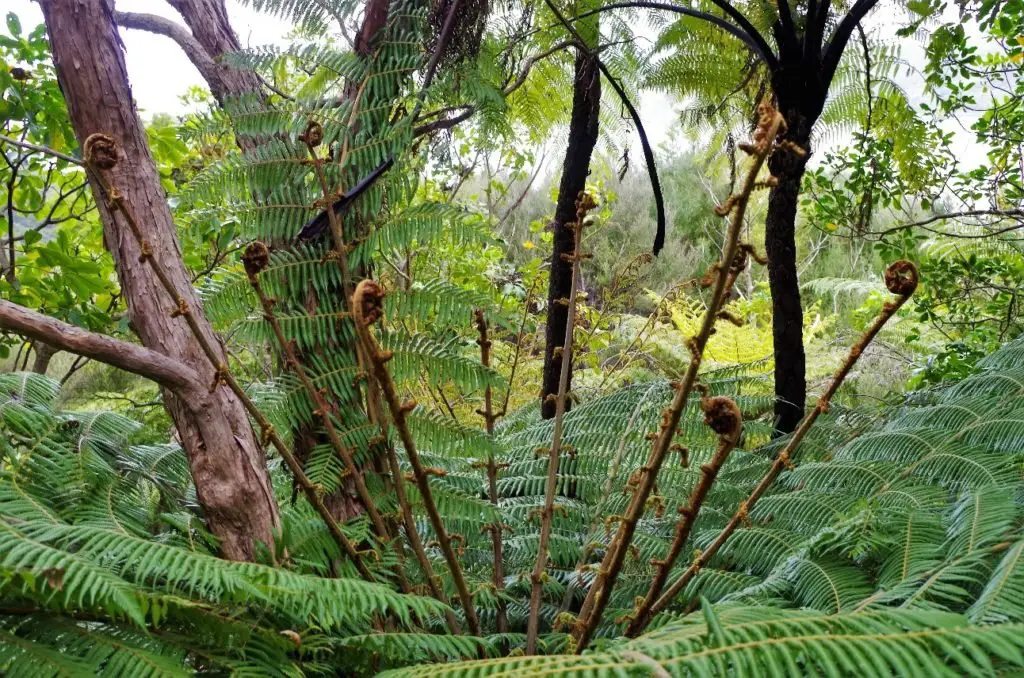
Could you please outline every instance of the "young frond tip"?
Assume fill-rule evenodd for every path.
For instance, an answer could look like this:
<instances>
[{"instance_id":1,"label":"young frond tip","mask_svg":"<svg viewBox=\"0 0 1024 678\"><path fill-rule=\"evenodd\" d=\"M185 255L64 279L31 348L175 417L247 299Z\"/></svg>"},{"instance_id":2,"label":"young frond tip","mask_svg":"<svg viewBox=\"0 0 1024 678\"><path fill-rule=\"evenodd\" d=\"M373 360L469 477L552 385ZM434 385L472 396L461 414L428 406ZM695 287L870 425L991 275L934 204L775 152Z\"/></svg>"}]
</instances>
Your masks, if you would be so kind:
<instances>
[{"instance_id":1,"label":"young frond tip","mask_svg":"<svg viewBox=\"0 0 1024 678\"><path fill-rule=\"evenodd\" d=\"M360 282L355 289L352 306L356 313L356 319L362 326L370 326L383 316L383 301L385 293L382 287L374 281L368 279Z\"/></svg>"},{"instance_id":2,"label":"young frond tip","mask_svg":"<svg viewBox=\"0 0 1024 678\"><path fill-rule=\"evenodd\" d=\"M701 406L704 413L704 423L718 435L733 438L738 434L742 424L742 417L740 409L733 400L724 396L716 396L702 399Z\"/></svg>"},{"instance_id":3,"label":"young frond tip","mask_svg":"<svg viewBox=\"0 0 1024 678\"><path fill-rule=\"evenodd\" d=\"M85 163L90 166L104 170L113 169L118 163L118 148L116 142L111 136L101 133L94 133L87 138L83 146Z\"/></svg>"},{"instance_id":4,"label":"young frond tip","mask_svg":"<svg viewBox=\"0 0 1024 678\"><path fill-rule=\"evenodd\" d=\"M251 281L269 265L270 253L268 247L262 242L257 240L249 244L246 248L243 254L242 259L245 270Z\"/></svg>"},{"instance_id":5,"label":"young frond tip","mask_svg":"<svg viewBox=\"0 0 1024 678\"><path fill-rule=\"evenodd\" d=\"M322 142L324 137L324 131L322 125L318 122L314 120L310 120L302 134L299 136L299 140L303 142L312 148L319 146Z\"/></svg>"},{"instance_id":6,"label":"young frond tip","mask_svg":"<svg viewBox=\"0 0 1024 678\"><path fill-rule=\"evenodd\" d=\"M908 297L912 295L916 289L919 281L919 275L916 267L912 262L905 260L899 260L894 262L886 269L884 277L885 284L888 290L894 294L904 297Z\"/></svg>"}]
</instances>

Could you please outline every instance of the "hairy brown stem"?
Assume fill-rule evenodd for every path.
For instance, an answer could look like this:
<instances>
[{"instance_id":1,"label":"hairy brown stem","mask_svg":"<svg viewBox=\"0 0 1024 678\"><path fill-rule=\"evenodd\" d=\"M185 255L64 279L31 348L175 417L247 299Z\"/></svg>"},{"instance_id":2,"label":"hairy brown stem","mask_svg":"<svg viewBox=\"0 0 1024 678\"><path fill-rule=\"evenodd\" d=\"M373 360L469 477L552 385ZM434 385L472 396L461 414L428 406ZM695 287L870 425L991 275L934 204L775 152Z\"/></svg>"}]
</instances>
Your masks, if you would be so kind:
<instances>
[{"instance_id":1,"label":"hairy brown stem","mask_svg":"<svg viewBox=\"0 0 1024 678\"><path fill-rule=\"evenodd\" d=\"M168 294L177 303L173 313L183 317L207 358L217 371L217 379L211 389L223 383L229 387L260 428L264 440L271 443L289 468L310 502L325 524L332 538L347 555L364 579L371 582L376 580L351 542L343 532L323 502L318 491L305 474L297 459L284 443L266 418L237 381L217 350L200 328L193 312L178 291L160 262L151 255L151 246L145 238L131 209L125 202L119 191L108 183L101 169L89 160L91 139L98 144L108 143L113 148L113 140L101 135L95 135L86 141L86 167L100 186L111 209L119 211L124 217L142 252L141 258L150 264L157 278Z\"/></svg>"},{"instance_id":2,"label":"hairy brown stem","mask_svg":"<svg viewBox=\"0 0 1024 678\"><path fill-rule=\"evenodd\" d=\"M394 487L402 515L405 528L410 545L427 582L428 587L435 598L446 605L445 614L447 623L452 633L457 635L461 634L461 629L453 612L448 606L449 602L444 593L442 582L433 569L417 529L411 505L406 494L399 464L394 446L388 443L386 453L390 471L394 480ZM382 418L381 423L382 435L386 435L386 425Z\"/></svg>"},{"instance_id":3,"label":"hairy brown stem","mask_svg":"<svg viewBox=\"0 0 1024 678\"><path fill-rule=\"evenodd\" d=\"M707 413L706 424L714 425L710 418L715 409L729 413L721 419L728 419L729 429L720 435L717 449L711 460L701 467L701 478L692 491L685 505L679 509L680 517L676 525L673 539L664 558L653 562L656 570L655 575L643 600L637 607L625 632L628 637L634 637L647 626L651 617L651 608L667 581L670 572L689 538L704 501L714 483L721 468L739 440L742 429L742 422L739 409L731 400L723 397L710 398L702 405Z\"/></svg>"},{"instance_id":4,"label":"hairy brown stem","mask_svg":"<svg viewBox=\"0 0 1024 678\"><path fill-rule=\"evenodd\" d=\"M573 570L579 573L586 563L591 551L590 545L596 530L601 526L605 513L605 507L611 495L615 481L619 474L622 461L625 451L628 437L636 423L646 402L646 398L641 398L634 408L619 440L619 444L610 464L608 473L592 519L585 534L585 541L579 558ZM577 581L572 581L567 587L559 611L560 615L569 609L574 592L581 585L576 582L582 582L582 577L577 577Z\"/></svg>"},{"instance_id":5,"label":"hairy brown stem","mask_svg":"<svg viewBox=\"0 0 1024 678\"><path fill-rule=\"evenodd\" d=\"M294 343L286 338L274 311L275 301L267 297L259 280L259 275L269 261L269 250L263 242L255 241L246 248L243 259L248 280L259 301L266 320L285 357L286 364L294 373L315 405L314 416L319 416L332 449L345 466L348 475L352 477L357 493L380 540L385 543L392 541L392 537L372 497L350 449L344 444L331 418L331 411L337 408L326 401L323 390L317 388L296 354ZM394 573L402 591L408 593L411 589L402 569L402 554L399 541L393 543L398 560Z\"/></svg>"},{"instance_id":6,"label":"hairy brown stem","mask_svg":"<svg viewBox=\"0 0 1024 678\"><path fill-rule=\"evenodd\" d=\"M856 344L852 346L846 360L834 376L828 388L819 399L817 404L803 419L791 438L777 456L768 470L748 497L739 506L736 512L715 539L673 583L655 603L651 609L651 617L665 609L684 588L720 549L741 523L745 521L761 496L770 488L784 468L792 468L791 456L819 416L828 411L830 401L866 348L886 323L912 295L918 284L918 272L912 263L901 260L889 266L885 277L887 288L897 295L896 299L885 303L881 311Z\"/></svg>"},{"instance_id":7,"label":"hairy brown stem","mask_svg":"<svg viewBox=\"0 0 1024 678\"><path fill-rule=\"evenodd\" d=\"M548 556L548 546L552 529L563 426L568 390L569 375L572 361L574 322L580 271L580 263L583 258L581 243L587 213L597 205L587 192L581 192L577 200L576 222L564 226L573 230L574 246L572 254L562 256L571 260L572 265L569 298L556 300L567 307L567 318L564 338L559 359L561 360L558 392L554 396L556 406L551 447L549 452L544 505L540 513L541 525L537 557L531 579L530 613L528 618L526 654L535 654L539 628L542 587Z\"/></svg>"},{"instance_id":8,"label":"hairy brown stem","mask_svg":"<svg viewBox=\"0 0 1024 678\"><path fill-rule=\"evenodd\" d=\"M753 162L740 192L728 201L722 213L732 212L722 251L722 259L715 265L713 291L699 331L688 343L692 357L682 381L676 385L676 393L671 404L664 410L661 424L648 459L643 467L630 504L603 558L596 578L580 611L573 635L577 652L582 652L587 646L607 604L633 538L637 524L644 512L664 459L671 447L683 409L696 382L704 351L726 297L730 269L738 255L742 254L740 246L740 234L747 205L756 185L758 172L765 162L784 123L779 113L766 104L759 109L761 116L755 136L756 143L745 147L753 156Z\"/></svg>"},{"instance_id":9,"label":"hairy brown stem","mask_svg":"<svg viewBox=\"0 0 1024 678\"><path fill-rule=\"evenodd\" d=\"M499 465L494 457L493 453L489 453L486 463L486 470L488 485L488 498L495 507L497 516L495 523L486 527L491 531L494 564L492 581L494 586L497 600L496 621L496 630L499 634L508 632L507 607L501 596L504 589L504 570L501 513L498 509L499 503L497 484ZM491 363L491 342L488 336L488 326L483 309L476 309L475 318L480 337L477 342L481 352L481 364L488 369ZM492 436L494 431L494 423L502 414L493 412L492 389L489 384L485 389L484 409L477 412L484 418L487 435Z\"/></svg>"},{"instance_id":10,"label":"hairy brown stem","mask_svg":"<svg viewBox=\"0 0 1024 678\"><path fill-rule=\"evenodd\" d=\"M408 425L407 414L416 404L411 402L403 404L399 400L396 387L386 364L393 354L382 349L373 334L370 327L382 314L380 307L383 296L381 288L371 280L363 280L358 285L352 299L352 307L355 318L355 325L374 376L391 413L393 422L405 449L408 458L431 525L434 530L455 584L470 631L475 635L480 635L480 626L473 603L461 566L434 500L430 486L428 473L420 459Z\"/></svg>"}]
</instances>

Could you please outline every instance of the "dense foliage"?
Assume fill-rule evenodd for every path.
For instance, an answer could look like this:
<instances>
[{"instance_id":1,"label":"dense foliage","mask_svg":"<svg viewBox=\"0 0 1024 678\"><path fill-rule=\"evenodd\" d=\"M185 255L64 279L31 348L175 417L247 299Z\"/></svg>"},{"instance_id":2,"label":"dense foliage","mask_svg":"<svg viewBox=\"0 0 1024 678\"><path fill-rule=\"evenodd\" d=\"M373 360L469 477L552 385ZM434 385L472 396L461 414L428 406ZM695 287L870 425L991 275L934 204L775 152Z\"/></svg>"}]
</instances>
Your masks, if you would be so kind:
<instances>
[{"instance_id":1,"label":"dense foliage","mask_svg":"<svg viewBox=\"0 0 1024 678\"><path fill-rule=\"evenodd\" d=\"M15 306L135 345L126 270L107 253L102 229L132 221L96 154L82 149L50 55L53 36L10 13L0 43L0 208L0 581L0 671L4 676L237 674L244 675L995 675L1024 668L1024 478L1024 373L1021 149L1024 30L1020 3L967 3L956 16L939 4L900 3L897 35L859 20L813 132L813 158L800 184L796 243L810 400L796 434L776 430L773 370L781 349L771 324L779 293L759 263L780 157L807 155L786 133L776 67L721 22L769 36L787 21L814 23L817 4L699 3L680 15L626 6L572 28L591 4L391 1L368 44L374 2L249 0L248 4L293 28L281 44L216 54L220 67L259 73L260 89L242 95L190 91L185 114L153 116L145 133L176 227L180 259L203 304L194 310L213 325L227 358L207 390L230 389L247 404L280 514L273 538L248 562L225 559L209 521L206 479L175 428L172 387L63 351L65 335L18 332L7 315ZM573 224L574 248L554 258L572 264L572 295L547 299L559 174L548 157L567 124L583 56L604 68L599 142ZM679 129L646 172L632 141L638 122L619 109L655 92L679 106ZM537 394L544 365L546 313L556 303L570 311L553 418L544 418ZM329 205L368 176L367 189L308 238L295 236ZM951 125L966 118L984 162L959 157ZM667 245L659 258L649 254L658 218L652 185L666 204ZM128 263L135 275L156 275L171 299L179 293L145 254ZM906 39L930 29L924 57L903 56Z\"/></svg>"}]
</instances>

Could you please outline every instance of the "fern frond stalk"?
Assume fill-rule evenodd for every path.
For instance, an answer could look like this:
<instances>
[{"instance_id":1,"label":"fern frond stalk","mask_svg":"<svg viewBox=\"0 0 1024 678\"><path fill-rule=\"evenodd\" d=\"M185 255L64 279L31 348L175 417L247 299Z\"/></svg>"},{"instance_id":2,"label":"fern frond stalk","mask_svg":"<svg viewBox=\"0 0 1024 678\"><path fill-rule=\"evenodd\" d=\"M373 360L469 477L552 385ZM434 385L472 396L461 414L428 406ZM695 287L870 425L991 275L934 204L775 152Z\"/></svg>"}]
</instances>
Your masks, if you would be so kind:
<instances>
[{"instance_id":1,"label":"fern frond stalk","mask_svg":"<svg viewBox=\"0 0 1024 678\"><path fill-rule=\"evenodd\" d=\"M607 604L632 541L638 523L643 514L663 462L670 449L682 413L696 382L704 351L727 295L731 269L737 257L744 255L740 245L740 233L749 199L755 188L758 173L772 151L775 141L785 124L780 114L768 104L762 104L754 144L748 147L753 156L753 161L740 192L727 202L732 214L724 240L721 259L714 267L715 279L712 294L699 331L689 342L691 359L682 381L676 385L673 401L664 411L661 425L655 439L652 451L643 467L631 501L606 552L594 581L582 606L573 634L577 652L582 652L587 646Z\"/></svg>"},{"instance_id":2,"label":"fern frond stalk","mask_svg":"<svg viewBox=\"0 0 1024 678\"><path fill-rule=\"evenodd\" d=\"M406 494L398 459L393 445L388 442L386 452L390 472L394 480L394 487L396 495L402 514L403 522L411 548L423 573L432 596L447 606L449 602L444 593L443 585L439 577L435 572L426 553L422 540L417 529L411 505ZM445 611L446 621L452 633L458 635L462 633L459 623L451 609L446 607ZM382 435L386 435L386 425L382 418L380 422Z\"/></svg>"},{"instance_id":3,"label":"fern frond stalk","mask_svg":"<svg viewBox=\"0 0 1024 678\"><path fill-rule=\"evenodd\" d=\"M384 292L373 280L363 280L358 285L352 298L352 307L355 318L355 325L369 362L392 416L393 422L405 449L430 522L448 566L459 596L470 631L475 635L480 635L480 626L470 593L460 564L433 497L427 472L420 459L408 425L407 412L414 407L414 403L403 404L399 400L396 387L385 362L393 356L381 348L371 330L371 325L382 315L381 304ZM401 478L396 478L396 482L401 482Z\"/></svg>"},{"instance_id":4,"label":"fern frond stalk","mask_svg":"<svg viewBox=\"0 0 1024 678\"><path fill-rule=\"evenodd\" d=\"M739 408L728 398L721 396L702 400L702 407L706 413L705 421L712 427L719 427L725 431L720 433L718 446L711 460L701 467L701 478L692 491L685 506L679 508L680 518L676 525L674 535L668 551L664 558L655 562L655 575L642 602L638 605L625 632L628 637L635 637L649 622L651 609L668 579L671 570L689 538L704 501L713 485L722 466L739 441L742 430L742 421Z\"/></svg>"},{"instance_id":5,"label":"fern frond stalk","mask_svg":"<svg viewBox=\"0 0 1024 678\"><path fill-rule=\"evenodd\" d=\"M846 360L835 374L829 386L819 399L816 405L803 419L795 432L751 493L740 505L730 520L713 541L663 594L651 608L651 617L666 608L693 578L712 558L746 518L763 494L771 487L783 469L793 467L791 456L820 415L827 412L832 398L871 341L912 295L918 285L918 273L916 267L908 261L900 260L890 265L886 271L885 280L887 288L898 296L894 299L885 303L881 311L859 340L852 346Z\"/></svg>"},{"instance_id":6,"label":"fern frond stalk","mask_svg":"<svg viewBox=\"0 0 1024 678\"><path fill-rule=\"evenodd\" d=\"M556 408L553 426L552 443L549 452L544 504L540 514L541 524L537 557L531 579L530 613L528 619L526 653L535 654L539 627L543 579L547 563L549 542L552 528L562 436L572 358L576 305L580 273L582 233L586 225L586 216L596 205L594 198L584 191L579 194L576 203L576 222L565 226L573 230L574 248L571 254L562 256L571 260L571 279L569 297L559 301L567 306L567 316L564 340L561 348L558 392L554 395Z\"/></svg>"},{"instance_id":7,"label":"fern frond stalk","mask_svg":"<svg viewBox=\"0 0 1024 678\"><path fill-rule=\"evenodd\" d=\"M286 364L294 373L315 405L314 415L318 414L332 449L345 466L347 473L352 479L358 496L380 540L384 543L391 542L398 558L394 573L402 592L409 593L411 589L402 569L403 555L400 541L395 539L388 529L374 501L350 449L344 444L332 420L331 413L335 406L327 402L323 391L316 387L296 353L294 343L286 338L274 311L275 302L266 295L259 280L259 275L269 260L269 250L263 242L256 241L248 245L243 255L243 261L247 278L260 304L267 322L285 357Z\"/></svg>"},{"instance_id":8,"label":"fern frond stalk","mask_svg":"<svg viewBox=\"0 0 1024 678\"><path fill-rule=\"evenodd\" d=\"M500 511L496 511L497 518L494 523L487 527L491 532L493 556L493 582L497 599L496 622L496 630L499 634L508 632L507 607L502 597L504 586L504 564L502 536L502 521ZM481 354L481 364L488 369L491 363L491 342L488 335L488 326L483 309L477 309L474 314L479 336L478 342ZM489 500L497 509L499 502L497 483L500 466L491 451L486 462L486 470ZM495 413L493 409L493 398L492 389L490 385L485 387L483 411L477 411L484 418L487 435L493 435L495 421L504 413Z\"/></svg>"},{"instance_id":9,"label":"fern frond stalk","mask_svg":"<svg viewBox=\"0 0 1024 678\"><path fill-rule=\"evenodd\" d=\"M146 240L131 210L115 186L111 186L102 170L88 160L91 154L87 153L86 167L102 190L109 205L123 215L142 252L141 258L151 266L157 278L168 294L176 303L176 308L172 313L183 317L207 358L214 367L217 374L216 381L210 386L211 390L223 384L228 386L260 428L262 437L272 445L280 455L327 528L332 538L352 562L362 577L371 582L376 580L349 539L342 531L323 501L318 490L305 474L300 463L232 374L220 354L201 330L192 310L184 300L160 262L151 255L151 246ZM113 139L105 135L95 136L100 142L115 146ZM115 150L112 157L118 157Z\"/></svg>"}]
</instances>

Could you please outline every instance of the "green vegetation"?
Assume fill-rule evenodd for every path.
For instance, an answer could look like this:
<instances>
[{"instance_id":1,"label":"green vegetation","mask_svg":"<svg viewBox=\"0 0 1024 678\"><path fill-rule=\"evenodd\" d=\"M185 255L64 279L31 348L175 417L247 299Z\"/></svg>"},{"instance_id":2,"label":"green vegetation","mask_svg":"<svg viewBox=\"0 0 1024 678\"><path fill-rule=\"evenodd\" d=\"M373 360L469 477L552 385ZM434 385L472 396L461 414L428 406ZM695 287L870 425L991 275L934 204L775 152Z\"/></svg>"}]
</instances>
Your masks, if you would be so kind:
<instances>
[{"instance_id":1,"label":"green vegetation","mask_svg":"<svg viewBox=\"0 0 1024 678\"><path fill-rule=\"evenodd\" d=\"M290 28L279 46L241 48L222 0L175 0L176 30L149 16L113 11L110 0L40 1L47 23L31 28L10 12L0 42L0 674L7 676L318 675L853 676L1011 675L1024 669L1024 317L1024 258L1019 234L1024 223L1024 5L983 0L948 11L944 4L804 3L468 3L464 0L248 0L247 4ZM184 48L208 87L187 92L181 114L138 119L128 92L117 26L167 34ZM647 163L635 139L661 112L642 105L655 92L673 104L676 130ZM786 402L779 365L807 391L806 403ZM67 64L85 34L92 58ZM663 217L665 248L650 252Z\"/></svg>"}]
</instances>

